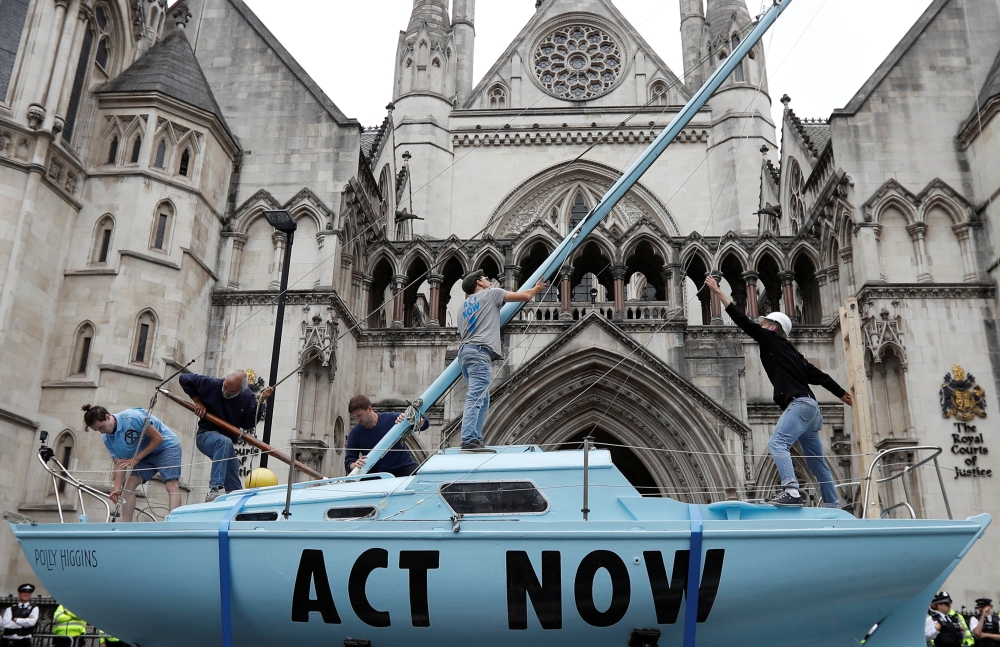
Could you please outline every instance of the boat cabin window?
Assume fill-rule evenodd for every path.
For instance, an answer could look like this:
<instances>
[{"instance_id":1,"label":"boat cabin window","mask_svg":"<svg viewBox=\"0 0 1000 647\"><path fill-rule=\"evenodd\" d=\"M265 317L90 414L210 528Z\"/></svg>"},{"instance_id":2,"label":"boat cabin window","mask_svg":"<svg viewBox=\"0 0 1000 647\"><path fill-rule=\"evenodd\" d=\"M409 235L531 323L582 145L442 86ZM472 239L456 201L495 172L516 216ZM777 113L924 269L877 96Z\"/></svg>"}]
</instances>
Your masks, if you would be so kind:
<instances>
[{"instance_id":1,"label":"boat cabin window","mask_svg":"<svg viewBox=\"0 0 1000 647\"><path fill-rule=\"evenodd\" d=\"M378 509L374 506L351 506L349 507L339 507L327 509L326 518L332 520L354 520L370 518L376 518Z\"/></svg>"},{"instance_id":2,"label":"boat cabin window","mask_svg":"<svg viewBox=\"0 0 1000 647\"><path fill-rule=\"evenodd\" d=\"M455 482L443 484L440 490L441 495L455 513L464 515L487 514L537 514L547 512L548 502L533 483L529 481L472 481L470 482Z\"/></svg>"},{"instance_id":3,"label":"boat cabin window","mask_svg":"<svg viewBox=\"0 0 1000 647\"><path fill-rule=\"evenodd\" d=\"M274 511L268 511L264 512L242 513L235 516L235 521L276 521L278 518L278 512Z\"/></svg>"}]
</instances>

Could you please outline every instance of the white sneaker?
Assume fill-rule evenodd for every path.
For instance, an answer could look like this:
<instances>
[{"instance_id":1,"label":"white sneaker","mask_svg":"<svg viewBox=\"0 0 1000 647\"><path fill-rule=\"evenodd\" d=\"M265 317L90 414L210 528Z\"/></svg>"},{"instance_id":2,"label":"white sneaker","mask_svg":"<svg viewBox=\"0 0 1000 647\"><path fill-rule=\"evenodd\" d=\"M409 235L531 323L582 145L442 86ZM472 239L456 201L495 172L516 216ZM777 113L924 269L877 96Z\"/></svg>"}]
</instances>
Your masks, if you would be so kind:
<instances>
[{"instance_id":1,"label":"white sneaker","mask_svg":"<svg viewBox=\"0 0 1000 647\"><path fill-rule=\"evenodd\" d=\"M205 502L211 502L215 500L219 496L225 493L224 488L218 487L210 489L206 496Z\"/></svg>"}]
</instances>

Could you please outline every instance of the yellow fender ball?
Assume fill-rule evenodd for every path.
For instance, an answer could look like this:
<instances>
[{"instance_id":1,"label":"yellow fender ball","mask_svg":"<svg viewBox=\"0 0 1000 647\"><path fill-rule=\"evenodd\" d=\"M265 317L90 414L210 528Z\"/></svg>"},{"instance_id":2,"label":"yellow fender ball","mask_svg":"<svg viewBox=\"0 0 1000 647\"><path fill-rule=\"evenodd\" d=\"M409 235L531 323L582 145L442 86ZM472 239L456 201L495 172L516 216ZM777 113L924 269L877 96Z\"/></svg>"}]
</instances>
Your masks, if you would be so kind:
<instances>
[{"instance_id":1,"label":"yellow fender ball","mask_svg":"<svg viewBox=\"0 0 1000 647\"><path fill-rule=\"evenodd\" d=\"M278 485L278 479L274 472L267 468L255 468L246 478L245 483L245 487L249 489L254 488L274 486Z\"/></svg>"}]
</instances>

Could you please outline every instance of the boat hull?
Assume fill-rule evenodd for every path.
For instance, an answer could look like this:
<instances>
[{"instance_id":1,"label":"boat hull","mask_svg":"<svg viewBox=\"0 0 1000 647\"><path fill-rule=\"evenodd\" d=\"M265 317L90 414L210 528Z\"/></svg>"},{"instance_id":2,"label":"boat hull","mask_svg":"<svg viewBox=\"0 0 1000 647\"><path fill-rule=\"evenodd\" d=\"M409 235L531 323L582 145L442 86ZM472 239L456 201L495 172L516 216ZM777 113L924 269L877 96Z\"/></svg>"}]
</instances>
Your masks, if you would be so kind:
<instances>
[{"instance_id":1,"label":"boat hull","mask_svg":"<svg viewBox=\"0 0 1000 647\"><path fill-rule=\"evenodd\" d=\"M235 522L230 532L233 645L279 644L318 645L342 644L346 637L368 640L379 647L454 644L503 645L625 645L633 628L658 628L663 645L682 644L686 601L680 596L675 574L682 573L691 539L690 522L564 522L546 525L497 520L462 522L458 530L440 521L382 523L376 531L354 523L334 531L310 523L282 522L280 531L265 523ZM943 580L989 523L988 514L962 521L818 519L771 521L705 521L701 605L712 604L707 618L697 625L697 645L766 644L772 647L840 647L860 641L876 621L897 627L871 639L874 645L920 644L926 594ZM105 631L148 647L175 645L219 645L222 639L218 524L198 523L14 526L15 533L42 584L63 604ZM717 569L718 591L709 590Z\"/></svg>"}]
</instances>

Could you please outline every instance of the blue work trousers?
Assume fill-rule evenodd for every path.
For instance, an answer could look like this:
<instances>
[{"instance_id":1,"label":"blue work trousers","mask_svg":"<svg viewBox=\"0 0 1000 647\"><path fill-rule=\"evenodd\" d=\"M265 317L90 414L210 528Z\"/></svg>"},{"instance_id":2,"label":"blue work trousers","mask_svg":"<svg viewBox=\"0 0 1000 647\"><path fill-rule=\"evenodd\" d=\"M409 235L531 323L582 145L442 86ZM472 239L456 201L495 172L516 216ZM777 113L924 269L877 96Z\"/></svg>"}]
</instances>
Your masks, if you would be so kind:
<instances>
[{"instance_id":1,"label":"blue work trousers","mask_svg":"<svg viewBox=\"0 0 1000 647\"><path fill-rule=\"evenodd\" d=\"M224 488L226 492L238 490L243 487L239 477L239 464L232 441L228 436L216 431L205 431L197 434L196 443L200 452L212 459L210 482L210 488Z\"/></svg>"}]
</instances>

